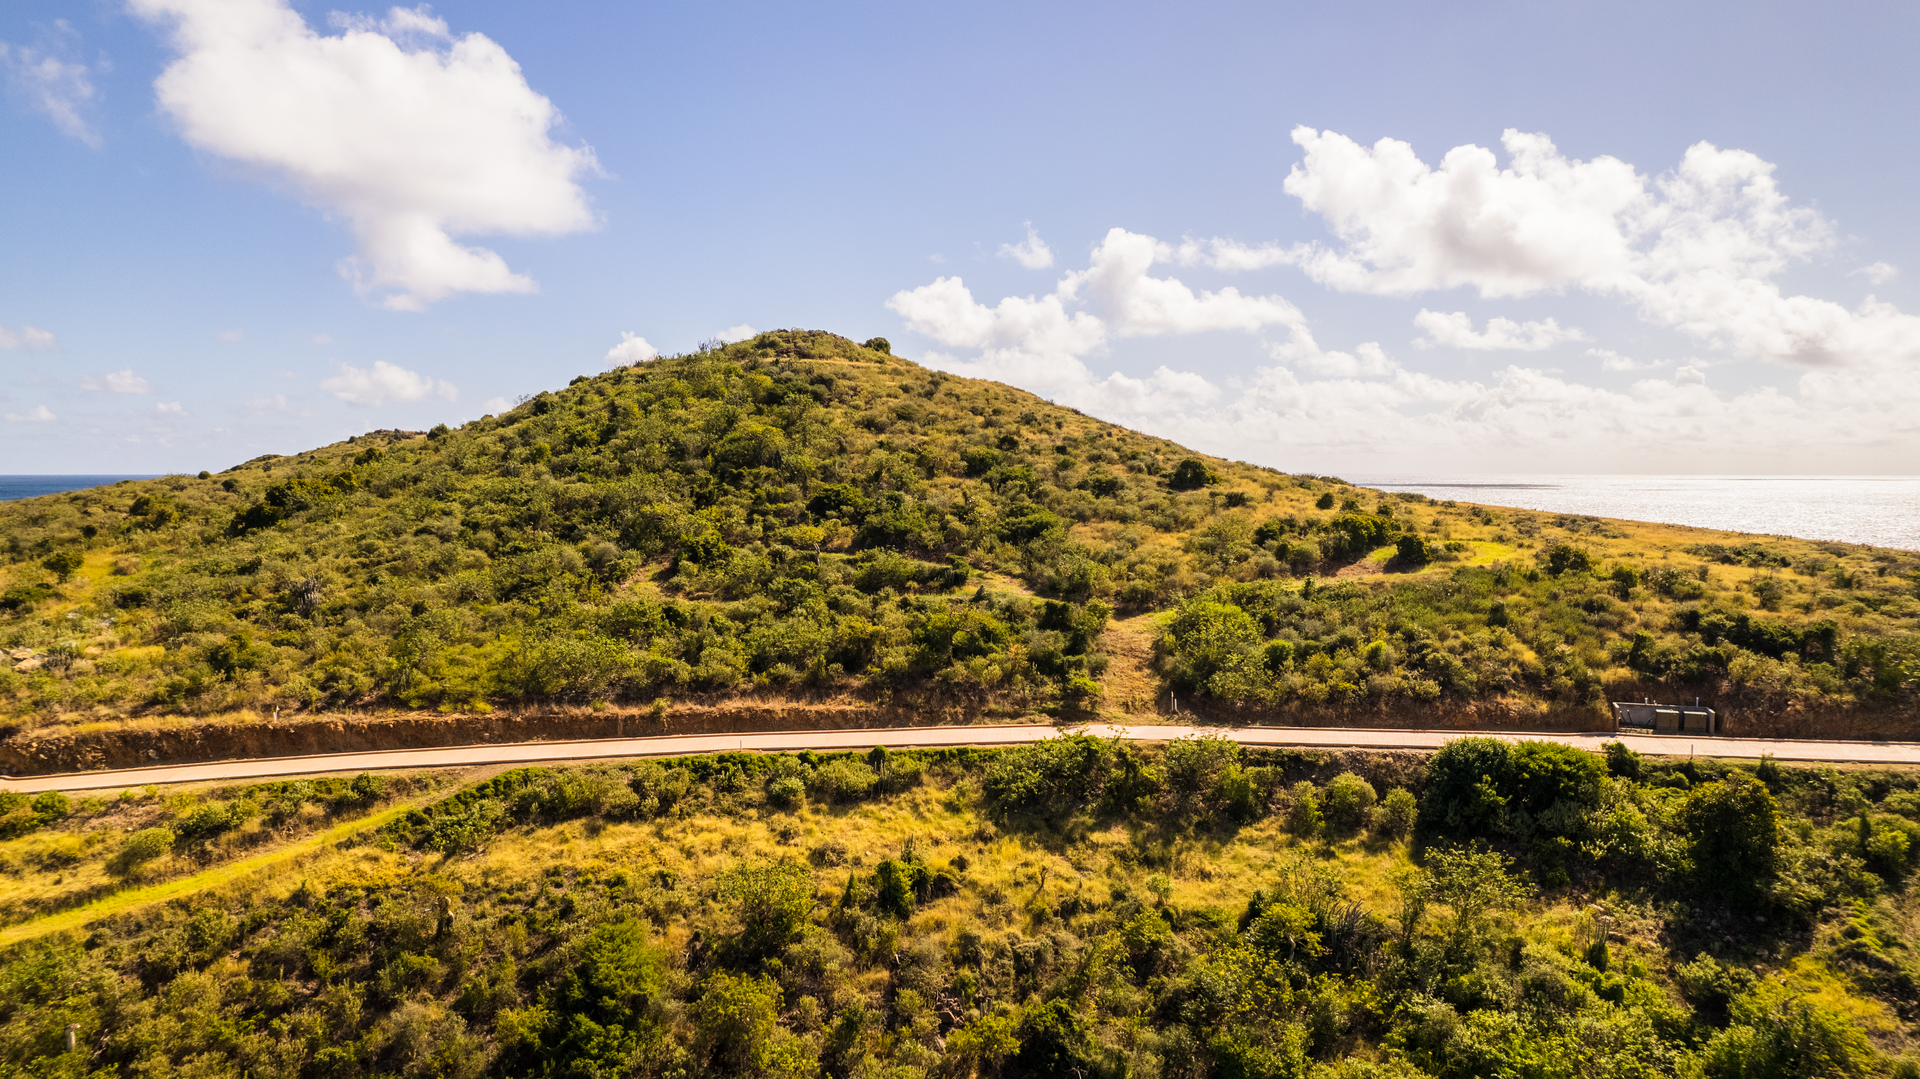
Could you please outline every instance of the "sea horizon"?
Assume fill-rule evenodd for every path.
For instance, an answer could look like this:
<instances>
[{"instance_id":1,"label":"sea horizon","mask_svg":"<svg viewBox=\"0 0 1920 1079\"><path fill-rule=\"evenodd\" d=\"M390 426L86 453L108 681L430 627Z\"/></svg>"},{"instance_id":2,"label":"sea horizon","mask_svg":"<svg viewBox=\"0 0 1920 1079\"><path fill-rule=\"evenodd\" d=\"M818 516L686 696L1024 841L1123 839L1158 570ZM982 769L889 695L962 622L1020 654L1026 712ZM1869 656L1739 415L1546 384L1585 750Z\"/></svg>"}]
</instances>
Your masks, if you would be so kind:
<instances>
[{"instance_id":1,"label":"sea horizon","mask_svg":"<svg viewBox=\"0 0 1920 1079\"><path fill-rule=\"evenodd\" d=\"M1359 486L1495 506L1808 539L1920 550L1920 476L1727 474L1559 473L1393 473L1342 477Z\"/></svg>"},{"instance_id":2,"label":"sea horizon","mask_svg":"<svg viewBox=\"0 0 1920 1079\"><path fill-rule=\"evenodd\" d=\"M1920 550L1920 476L1730 474L1563 473L1385 473L1341 477L1358 486L1494 506L1708 528L1730 531ZM67 474L0 474L0 502L169 475L71 473Z\"/></svg>"}]
</instances>

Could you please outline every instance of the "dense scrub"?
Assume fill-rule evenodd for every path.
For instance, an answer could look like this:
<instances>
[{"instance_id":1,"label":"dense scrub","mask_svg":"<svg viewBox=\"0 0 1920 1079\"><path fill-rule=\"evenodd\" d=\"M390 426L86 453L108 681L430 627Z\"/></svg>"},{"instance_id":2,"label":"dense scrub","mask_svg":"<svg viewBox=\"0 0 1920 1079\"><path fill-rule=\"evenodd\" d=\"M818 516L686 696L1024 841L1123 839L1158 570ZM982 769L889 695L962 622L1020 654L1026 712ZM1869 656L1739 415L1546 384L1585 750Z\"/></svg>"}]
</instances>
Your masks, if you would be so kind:
<instances>
[{"instance_id":1,"label":"dense scrub","mask_svg":"<svg viewBox=\"0 0 1920 1079\"><path fill-rule=\"evenodd\" d=\"M816 756L731 755L575 770L516 769L473 785L279 884L259 882L0 954L0 1067L20 1075L481 1076L485 1075L1090 1076L1913 1076L1920 927L1912 890L1920 801L1914 774L1642 760L1618 748L1604 759L1547 744L1459 740L1428 760L1242 752L1232 743L1196 738L1153 749L1070 736L1019 750Z\"/></svg>"},{"instance_id":2,"label":"dense scrub","mask_svg":"<svg viewBox=\"0 0 1920 1079\"><path fill-rule=\"evenodd\" d=\"M1916 654L1910 554L1793 541L1741 542L1702 531L1623 532L1619 524L1377 495L1334 481L1205 458L996 384L945 376L828 334L794 331L588 377L452 431L378 432L295 456L261 458L223 471L56 495L0 505L0 704L20 725L136 715L375 707L479 710L520 703L648 704L661 697L768 692L924 699L1000 713L1100 709L1109 619L1172 611L1163 646L1173 687L1256 704L1498 698L1590 705L1607 681L1759 687L1770 694L1897 704L1911 697Z\"/></svg>"}]
</instances>

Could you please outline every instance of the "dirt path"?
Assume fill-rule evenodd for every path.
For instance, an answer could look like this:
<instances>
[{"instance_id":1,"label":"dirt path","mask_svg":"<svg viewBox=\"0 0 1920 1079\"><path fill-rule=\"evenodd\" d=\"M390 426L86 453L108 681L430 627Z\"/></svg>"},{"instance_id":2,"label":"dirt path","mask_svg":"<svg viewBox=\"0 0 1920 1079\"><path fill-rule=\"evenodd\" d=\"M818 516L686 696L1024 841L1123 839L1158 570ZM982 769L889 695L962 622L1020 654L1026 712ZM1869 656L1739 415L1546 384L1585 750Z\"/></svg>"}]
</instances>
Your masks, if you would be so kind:
<instances>
[{"instance_id":1,"label":"dirt path","mask_svg":"<svg viewBox=\"0 0 1920 1079\"><path fill-rule=\"evenodd\" d=\"M1102 636L1100 646L1110 659L1109 667L1101 679L1105 691L1101 710L1104 715L1117 718L1157 715L1159 711L1158 698L1161 683L1152 670L1154 636L1157 628L1152 614L1143 614L1127 619L1110 621Z\"/></svg>"},{"instance_id":2,"label":"dirt path","mask_svg":"<svg viewBox=\"0 0 1920 1079\"><path fill-rule=\"evenodd\" d=\"M299 858L365 830L381 827L422 803L417 799L400 802L368 816L345 822L311 836L195 874L144 887L124 889L77 907L51 913L0 930L0 949L44 936L84 926L115 915L140 910L183 896L192 895Z\"/></svg>"}]
</instances>

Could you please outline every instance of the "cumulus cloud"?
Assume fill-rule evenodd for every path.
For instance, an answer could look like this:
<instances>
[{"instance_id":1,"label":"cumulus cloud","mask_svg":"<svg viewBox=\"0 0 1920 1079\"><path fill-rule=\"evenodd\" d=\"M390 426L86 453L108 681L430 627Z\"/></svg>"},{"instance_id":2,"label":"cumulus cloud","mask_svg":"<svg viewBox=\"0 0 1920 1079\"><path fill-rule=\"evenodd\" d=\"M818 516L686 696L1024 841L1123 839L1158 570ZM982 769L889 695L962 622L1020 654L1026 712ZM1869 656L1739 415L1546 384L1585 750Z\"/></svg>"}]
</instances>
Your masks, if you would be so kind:
<instances>
[{"instance_id":1,"label":"cumulus cloud","mask_svg":"<svg viewBox=\"0 0 1920 1079\"><path fill-rule=\"evenodd\" d=\"M1480 333L1473 329L1471 318L1464 312L1442 313L1422 308L1414 318L1414 324L1428 336L1414 343L1424 347L1429 345L1471 350L1499 350L1540 351L1562 342L1586 340L1588 335L1576 328L1561 328L1553 318L1522 323L1496 316L1488 320L1486 330Z\"/></svg>"},{"instance_id":2,"label":"cumulus cloud","mask_svg":"<svg viewBox=\"0 0 1920 1079\"><path fill-rule=\"evenodd\" d=\"M11 95L50 119L61 132L94 148L101 146L101 139L85 116L99 99L88 65L60 58L68 39L78 37L64 19L54 23L55 39L35 48L0 42L0 69L4 69L8 89Z\"/></svg>"},{"instance_id":3,"label":"cumulus cloud","mask_svg":"<svg viewBox=\"0 0 1920 1079\"><path fill-rule=\"evenodd\" d=\"M1874 285L1882 285L1898 276L1898 268L1890 263L1879 261L1854 271L1852 275L1864 276Z\"/></svg>"},{"instance_id":4,"label":"cumulus cloud","mask_svg":"<svg viewBox=\"0 0 1920 1079\"><path fill-rule=\"evenodd\" d=\"M760 331L748 324L743 323L715 332L714 339L726 343L731 343L751 338L757 336Z\"/></svg>"},{"instance_id":5,"label":"cumulus cloud","mask_svg":"<svg viewBox=\"0 0 1920 1079\"><path fill-rule=\"evenodd\" d=\"M333 344L333 339L330 334L324 333L314 334L311 340L314 344L323 346Z\"/></svg>"},{"instance_id":6,"label":"cumulus cloud","mask_svg":"<svg viewBox=\"0 0 1920 1079\"><path fill-rule=\"evenodd\" d=\"M1196 291L1174 277L1153 277L1148 271L1157 262L1177 261L1175 249L1150 237L1114 227L1091 254L1089 267L1062 275L1051 294L1006 297L991 308L975 299L960 277L942 277L928 285L896 293L886 305L905 319L909 328L948 346L978 350L970 360L935 353L927 362L956 372L1006 380L1082 407L1124 413L1202 403L1218 396L1219 390L1201 376L1163 366L1144 379L1117 373L1096 379L1083 359L1104 351L1111 339L1227 330L1250 331L1273 325L1305 327L1298 310L1278 296L1247 296L1230 287L1216 292Z\"/></svg>"},{"instance_id":7,"label":"cumulus cloud","mask_svg":"<svg viewBox=\"0 0 1920 1079\"><path fill-rule=\"evenodd\" d=\"M1920 360L1920 320L1870 298L1854 310L1824 299L1784 294L1774 279L1790 265L1831 248L1833 229L1816 211L1792 206L1773 178L1774 167L1754 154L1696 143L1673 171L1651 179L1615 157L1569 160L1543 135L1507 130L1502 139L1509 165L1481 146L1459 146L1430 167L1404 142L1386 138L1366 148L1337 133L1301 127L1292 136L1305 151L1283 188L1325 219L1339 246L1295 245L1285 257L1319 282L1344 290L1397 296L1468 286L1485 298L1514 297L1574 288L1621 296L1637 304L1643 317L1744 356L1817 365Z\"/></svg>"},{"instance_id":8,"label":"cumulus cloud","mask_svg":"<svg viewBox=\"0 0 1920 1079\"><path fill-rule=\"evenodd\" d=\"M0 323L0 350L9 350L21 348L40 350L51 349L56 343L55 335L50 332L30 325L24 325L17 331L10 327Z\"/></svg>"},{"instance_id":9,"label":"cumulus cloud","mask_svg":"<svg viewBox=\"0 0 1920 1079\"><path fill-rule=\"evenodd\" d=\"M118 393L145 394L151 392L151 386L145 379L134 374L131 367L118 372L112 372L102 375L83 375L80 381L81 387L89 391Z\"/></svg>"},{"instance_id":10,"label":"cumulus cloud","mask_svg":"<svg viewBox=\"0 0 1920 1079\"><path fill-rule=\"evenodd\" d=\"M1611 350L1594 348L1586 350L1586 355L1594 357L1601 361L1601 370L1611 372L1625 372L1655 369L1667 366L1670 361L1638 361Z\"/></svg>"},{"instance_id":11,"label":"cumulus cloud","mask_svg":"<svg viewBox=\"0 0 1920 1079\"><path fill-rule=\"evenodd\" d=\"M165 414L169 414L176 415L185 413L181 402L158 402L156 405L156 411Z\"/></svg>"},{"instance_id":12,"label":"cumulus cloud","mask_svg":"<svg viewBox=\"0 0 1920 1079\"><path fill-rule=\"evenodd\" d=\"M511 402L503 396L497 396L487 400L483 405L489 414L496 414L504 412L513 407Z\"/></svg>"},{"instance_id":13,"label":"cumulus cloud","mask_svg":"<svg viewBox=\"0 0 1920 1079\"><path fill-rule=\"evenodd\" d=\"M54 422L57 418L44 404L40 404L23 414L7 413L3 418L9 422Z\"/></svg>"},{"instance_id":14,"label":"cumulus cloud","mask_svg":"<svg viewBox=\"0 0 1920 1079\"><path fill-rule=\"evenodd\" d=\"M1012 258L1026 268L1032 270L1046 269L1054 264L1054 254L1050 247L1042 240L1029 221L1025 225L1027 236L1020 244L1002 244L999 250L999 256Z\"/></svg>"},{"instance_id":15,"label":"cumulus cloud","mask_svg":"<svg viewBox=\"0 0 1920 1079\"><path fill-rule=\"evenodd\" d=\"M604 358L608 368L627 366L657 359L659 351L645 339L630 331L622 331L620 342L609 349Z\"/></svg>"},{"instance_id":16,"label":"cumulus cloud","mask_svg":"<svg viewBox=\"0 0 1920 1079\"><path fill-rule=\"evenodd\" d=\"M550 135L561 116L550 100L531 89L516 62L498 44L478 33L457 36L424 9L395 8L383 19L336 17L337 34L318 34L283 0L130 0L136 13L168 27L177 58L155 83L160 106L191 144L289 183L307 201L347 220L358 248L339 268L357 291L391 309L415 311L455 293L526 293L537 287L490 249L460 244L453 237L480 234L536 237L591 228L595 220L576 178L599 169L591 149L560 145Z\"/></svg>"},{"instance_id":17,"label":"cumulus cloud","mask_svg":"<svg viewBox=\"0 0 1920 1079\"><path fill-rule=\"evenodd\" d=\"M291 414L297 411L284 393L265 397L253 398L240 407L243 412L250 415Z\"/></svg>"},{"instance_id":18,"label":"cumulus cloud","mask_svg":"<svg viewBox=\"0 0 1920 1079\"><path fill-rule=\"evenodd\" d=\"M419 401L435 396L448 400L457 399L457 390L450 382L440 381L383 361L376 361L371 369L363 369L342 363L340 374L320 383L321 388L350 404L368 406Z\"/></svg>"},{"instance_id":19,"label":"cumulus cloud","mask_svg":"<svg viewBox=\"0 0 1920 1079\"><path fill-rule=\"evenodd\" d=\"M1789 385L1722 389L1710 384L1705 360L1642 362L1599 347L1586 350L1606 371L1646 373L1624 390L1601 388L1555 372L1512 364L1483 379L1439 377L1405 367L1377 342L1322 348L1304 317L1281 297L1202 292L1148 270L1161 263L1212 265L1214 248L1201 244L1200 255L1116 228L1097 246L1087 268L1064 274L1050 293L981 302L957 276L897 293L886 302L914 330L955 351L926 353L921 362L944 370L1005 381L1113 420L1225 455L1294 470L1429 467L1510 470L1517 459L1536 469L1583 469L1602 459L1621 469L1671 470L1676 458L1708 470L1840 470L1920 454L1920 380L1898 364L1876 363L1810 368ZM1273 333L1266 346L1272 363L1227 387L1163 366L1146 378L1096 373L1090 364L1122 337L1200 332L1219 328ZM1549 321L1522 323L1497 318L1478 328L1467 315L1426 311L1420 325L1436 342L1522 349L1575 338L1578 332Z\"/></svg>"}]
</instances>

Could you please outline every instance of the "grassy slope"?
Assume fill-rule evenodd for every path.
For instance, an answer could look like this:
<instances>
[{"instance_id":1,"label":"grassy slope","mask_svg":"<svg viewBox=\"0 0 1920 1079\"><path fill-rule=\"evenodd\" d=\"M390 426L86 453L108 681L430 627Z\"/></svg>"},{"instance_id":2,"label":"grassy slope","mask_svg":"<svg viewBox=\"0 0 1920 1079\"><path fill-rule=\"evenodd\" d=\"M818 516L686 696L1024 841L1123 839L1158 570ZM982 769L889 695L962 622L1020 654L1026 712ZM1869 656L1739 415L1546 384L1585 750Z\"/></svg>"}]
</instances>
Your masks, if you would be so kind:
<instances>
[{"instance_id":1,"label":"grassy slope","mask_svg":"<svg viewBox=\"0 0 1920 1079\"><path fill-rule=\"evenodd\" d=\"M531 775L495 803L509 814L438 854L449 817L389 831L388 841L325 853L294 875L236 881L165 909L112 920L86 940L51 938L0 953L0 1058L36 1071L58 1065L64 1024L76 1022L89 1064L152 1072L191 1064L197 1074L524 1074L539 1070L711 1074L1047 1074L1041 1061L992 1051L1059 1043L1068 1065L1094 1075L1247 1074L1301 1074L1316 1061L1336 1076L1701 1074L1776 1074L1728 1069L1779 1036L1789 1066L1817 1047L1838 1053L1818 1075L1910 1074L1920 1037L1912 994L1920 916L1911 887L1866 873L1852 851L1854 807L1920 816L1912 773L1783 769L1771 781L1787 814L1782 897L1766 919L1710 899L1679 870L1629 870L1594 818L1593 851L1562 862L1554 885L1540 846L1503 840L1533 883L1531 895L1457 938L1458 909L1435 904L1403 944L1398 880L1413 869L1408 846L1364 829L1304 833L1290 822L1302 791L1287 782L1357 767L1380 787L1424 782L1418 760L1274 753L1249 760L1257 785L1282 791L1242 823L1216 797L1223 762L1182 793L1169 758L1149 752L1140 809L1013 816L982 795L996 756L947 757L918 772L902 754L881 769L901 789L829 802L826 774L849 759L726 758ZM784 865L801 880L793 931L759 955L742 950L752 891L727 886L740 869ZM1654 764L1604 799L1654 814L1638 825L1656 844L1688 839L1658 818L1685 803L1683 774L1707 784L1723 767L1704 761ZM957 884L892 916L858 890L907 849ZM1310 908L1293 942L1244 930L1237 920L1256 894ZM764 783L798 775L814 795L796 810L775 809ZM670 804L636 801L628 789L653 797L677 775L693 779Z\"/></svg>"},{"instance_id":2,"label":"grassy slope","mask_svg":"<svg viewBox=\"0 0 1920 1079\"><path fill-rule=\"evenodd\" d=\"M0 704L17 728L372 708L458 711L533 704L645 705L659 698L765 696L915 701L972 714L1152 710L1170 685L1246 715L1361 720L1370 712L1593 713L1608 691L1694 694L1762 716L1801 710L1817 732L1844 733L1910 720L1919 655L1911 553L1380 496L1333 481L1200 457L1214 482L1186 491L1170 483L1191 453L997 384L948 377L823 333L786 332L708 352L605 373L445 434L378 433L295 456L262 458L205 479L179 476L0 505L0 645L42 652L35 671L0 668ZM1253 613L1252 629L1197 612L1178 643L1161 640L1174 608L1195 595ZM1436 560L1417 567L1372 542L1401 532L1426 538ZM1549 577L1536 568L1556 544L1585 549L1593 569ZM42 562L65 551L84 559L64 584ZM1832 622L1834 647L1802 645L1806 627Z\"/></svg>"}]
</instances>

